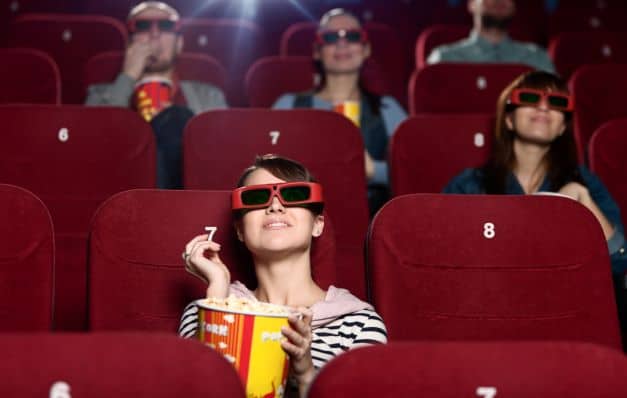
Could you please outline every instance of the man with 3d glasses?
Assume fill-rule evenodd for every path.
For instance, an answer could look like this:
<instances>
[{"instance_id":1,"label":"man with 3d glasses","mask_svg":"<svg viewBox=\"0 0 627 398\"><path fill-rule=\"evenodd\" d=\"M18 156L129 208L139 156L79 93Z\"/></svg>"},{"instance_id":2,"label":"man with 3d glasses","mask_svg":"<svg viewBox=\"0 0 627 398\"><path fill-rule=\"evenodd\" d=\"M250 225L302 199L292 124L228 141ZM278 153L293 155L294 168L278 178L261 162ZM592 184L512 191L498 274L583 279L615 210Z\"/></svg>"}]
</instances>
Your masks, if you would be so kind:
<instances>
[{"instance_id":1,"label":"man with 3d glasses","mask_svg":"<svg viewBox=\"0 0 627 398\"><path fill-rule=\"evenodd\" d=\"M224 95L220 89L210 84L193 81L179 80L176 71L176 61L183 48L183 39L179 32L180 24L180 16L176 10L163 2L155 1L145 1L132 8L127 19L129 34L129 44L126 50L122 70L113 83L92 85L88 89L87 105L106 106L117 106L134 109L151 125L155 133L158 153L158 187L163 188L178 188L182 187L181 174L181 137L186 122L195 114L209 110L227 107Z\"/></svg>"}]
</instances>

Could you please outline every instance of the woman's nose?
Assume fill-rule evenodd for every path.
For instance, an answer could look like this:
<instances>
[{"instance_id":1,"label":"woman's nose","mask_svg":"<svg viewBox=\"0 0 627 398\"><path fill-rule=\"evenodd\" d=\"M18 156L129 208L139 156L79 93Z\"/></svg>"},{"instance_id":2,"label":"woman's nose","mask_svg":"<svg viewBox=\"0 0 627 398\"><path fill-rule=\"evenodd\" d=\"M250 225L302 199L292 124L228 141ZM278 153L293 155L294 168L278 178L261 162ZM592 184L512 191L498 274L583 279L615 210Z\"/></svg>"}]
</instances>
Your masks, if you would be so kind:
<instances>
[{"instance_id":1,"label":"woman's nose","mask_svg":"<svg viewBox=\"0 0 627 398\"><path fill-rule=\"evenodd\" d=\"M268 212L284 212L285 210L284 206L282 204L277 196L274 196L272 199L270 204L267 209Z\"/></svg>"}]
</instances>

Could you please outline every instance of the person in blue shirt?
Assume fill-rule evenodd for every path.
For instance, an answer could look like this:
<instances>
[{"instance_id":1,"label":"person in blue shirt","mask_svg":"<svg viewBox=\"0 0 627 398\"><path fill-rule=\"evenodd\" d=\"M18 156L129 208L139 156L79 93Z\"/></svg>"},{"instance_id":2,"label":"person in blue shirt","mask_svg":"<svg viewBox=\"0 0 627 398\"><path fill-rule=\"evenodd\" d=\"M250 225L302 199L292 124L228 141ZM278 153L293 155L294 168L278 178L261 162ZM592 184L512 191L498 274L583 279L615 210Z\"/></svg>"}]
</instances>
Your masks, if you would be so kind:
<instances>
[{"instance_id":1,"label":"person in blue shirt","mask_svg":"<svg viewBox=\"0 0 627 398\"><path fill-rule=\"evenodd\" d=\"M388 168L386 160L388 142L399 124L407 117L406 113L395 99L390 96L376 94L369 90L362 79L361 71L365 61L370 56L371 50L366 31L362 27L357 17L345 10L337 8L329 11L323 15L320 21L313 53L314 63L320 77L319 83L310 91L302 93L290 93L282 96L273 104L274 109L312 108L332 111L348 102L359 104L359 113L353 121L359 126L364 143L365 172L368 180L368 196L371 215L387 200Z\"/></svg>"},{"instance_id":2,"label":"person in blue shirt","mask_svg":"<svg viewBox=\"0 0 627 398\"><path fill-rule=\"evenodd\" d=\"M532 194L540 192L551 192L561 194L578 201L592 212L598 221L606 238L611 259L619 310L621 314L624 333L627 333L627 296L625 288L625 274L627 267L624 232L619 208L600 179L579 163L571 123L574 104L565 81L551 73L536 71L521 75L502 91L497 104L495 136L490 157L481 168L467 169L450 181L444 189L443 193L472 194Z\"/></svg>"}]
</instances>

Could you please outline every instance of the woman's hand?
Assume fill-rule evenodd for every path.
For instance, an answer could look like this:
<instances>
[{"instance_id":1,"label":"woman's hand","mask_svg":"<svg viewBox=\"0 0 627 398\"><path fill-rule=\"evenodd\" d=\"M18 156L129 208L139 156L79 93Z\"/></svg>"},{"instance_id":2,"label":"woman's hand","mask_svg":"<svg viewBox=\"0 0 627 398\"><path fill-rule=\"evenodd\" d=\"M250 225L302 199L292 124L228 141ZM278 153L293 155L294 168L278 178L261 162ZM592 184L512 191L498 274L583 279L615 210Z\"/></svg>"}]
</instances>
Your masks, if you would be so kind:
<instances>
[{"instance_id":1,"label":"woman's hand","mask_svg":"<svg viewBox=\"0 0 627 398\"><path fill-rule=\"evenodd\" d=\"M226 298L230 281L230 273L220 258L218 254L221 248L220 244L209 240L207 234L197 236L187 243L183 255L186 265L186 270L209 285L207 289L207 297ZM204 253L208 254L207 258Z\"/></svg>"},{"instance_id":2,"label":"woman's hand","mask_svg":"<svg viewBox=\"0 0 627 398\"><path fill-rule=\"evenodd\" d=\"M365 173L368 180L372 179L375 173L375 164L374 160L367 150L365 150L364 153L365 169Z\"/></svg>"},{"instance_id":3,"label":"woman's hand","mask_svg":"<svg viewBox=\"0 0 627 398\"><path fill-rule=\"evenodd\" d=\"M572 198L582 204L592 212L599 222L603 231L606 240L610 239L614 233L614 228L592 198L587 188L581 184L576 182L572 182L563 186L558 192L558 193L566 195Z\"/></svg>"},{"instance_id":4,"label":"woman's hand","mask_svg":"<svg viewBox=\"0 0 627 398\"><path fill-rule=\"evenodd\" d=\"M301 318L296 314L291 314L288 318L289 327L285 326L281 330L286 339L281 342L282 349L290 356L290 361L291 373L298 383L300 396L304 397L307 390L315 375L315 370L311 355L311 348L312 338L311 323L313 314L310 309L304 307L300 307L296 310L303 316Z\"/></svg>"}]
</instances>

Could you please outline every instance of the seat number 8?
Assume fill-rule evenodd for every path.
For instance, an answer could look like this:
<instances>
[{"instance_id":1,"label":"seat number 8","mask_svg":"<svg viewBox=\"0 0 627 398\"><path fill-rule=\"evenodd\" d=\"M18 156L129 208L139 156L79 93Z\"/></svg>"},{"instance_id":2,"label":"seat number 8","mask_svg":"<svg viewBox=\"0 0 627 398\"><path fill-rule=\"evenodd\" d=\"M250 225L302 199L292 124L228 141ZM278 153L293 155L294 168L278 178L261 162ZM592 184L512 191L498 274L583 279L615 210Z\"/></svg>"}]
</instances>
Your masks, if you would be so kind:
<instances>
[{"instance_id":1,"label":"seat number 8","mask_svg":"<svg viewBox=\"0 0 627 398\"><path fill-rule=\"evenodd\" d=\"M490 222L486 222L488 223L484 223L483 228L484 228L483 233L484 237L487 239L492 239L494 238L496 233L495 230L495 225Z\"/></svg>"}]
</instances>

